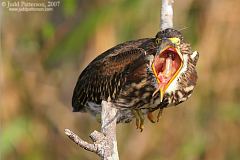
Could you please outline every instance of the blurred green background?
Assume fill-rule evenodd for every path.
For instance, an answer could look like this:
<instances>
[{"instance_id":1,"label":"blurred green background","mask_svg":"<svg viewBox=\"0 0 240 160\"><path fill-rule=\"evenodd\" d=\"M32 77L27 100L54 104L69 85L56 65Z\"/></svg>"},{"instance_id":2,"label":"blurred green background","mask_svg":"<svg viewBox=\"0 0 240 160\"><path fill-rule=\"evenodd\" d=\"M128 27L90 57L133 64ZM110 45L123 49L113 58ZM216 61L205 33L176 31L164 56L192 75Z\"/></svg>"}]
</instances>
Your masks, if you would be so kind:
<instances>
[{"instance_id":1,"label":"blurred green background","mask_svg":"<svg viewBox=\"0 0 240 160\"><path fill-rule=\"evenodd\" d=\"M70 128L83 138L90 141L89 134L94 130L100 130L99 125L94 118L87 114L71 113L71 98L73 89L80 73L92 59L112 46L125 41L147 37L154 37L159 30L160 11L161 5L160 0L68 0L64 0L50 12L10 12L5 8L1 8L1 45L0 70L0 118L1 122L0 141L1 158L5 160L73 160L77 159L90 160L98 158L95 154L85 151L77 146L64 135L64 128ZM240 159L240 48L240 0L175 0L174 9L174 29L187 28L182 31L188 41L192 44L193 48L200 52L200 57L197 68L199 76L197 86L191 98L180 106L165 109L159 123L153 124L147 121L143 132L136 131L134 123L118 125L117 134L120 159L143 160L196 160L200 159L235 160Z\"/></svg>"}]
</instances>

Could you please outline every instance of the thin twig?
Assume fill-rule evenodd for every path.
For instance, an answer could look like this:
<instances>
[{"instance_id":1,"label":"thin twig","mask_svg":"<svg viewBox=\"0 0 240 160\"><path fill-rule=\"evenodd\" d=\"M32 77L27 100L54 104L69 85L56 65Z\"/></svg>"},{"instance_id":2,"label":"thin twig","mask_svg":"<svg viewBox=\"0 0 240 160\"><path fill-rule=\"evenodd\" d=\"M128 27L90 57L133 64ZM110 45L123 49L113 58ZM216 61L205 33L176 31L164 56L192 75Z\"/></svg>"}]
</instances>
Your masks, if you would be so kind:
<instances>
[{"instance_id":1,"label":"thin twig","mask_svg":"<svg viewBox=\"0 0 240 160\"><path fill-rule=\"evenodd\" d=\"M75 134L75 133L68 129L65 129L65 134L73 141L78 145L83 148L89 151L97 153L96 152L97 150L97 146L93 144L89 144L89 143L83 140Z\"/></svg>"}]
</instances>

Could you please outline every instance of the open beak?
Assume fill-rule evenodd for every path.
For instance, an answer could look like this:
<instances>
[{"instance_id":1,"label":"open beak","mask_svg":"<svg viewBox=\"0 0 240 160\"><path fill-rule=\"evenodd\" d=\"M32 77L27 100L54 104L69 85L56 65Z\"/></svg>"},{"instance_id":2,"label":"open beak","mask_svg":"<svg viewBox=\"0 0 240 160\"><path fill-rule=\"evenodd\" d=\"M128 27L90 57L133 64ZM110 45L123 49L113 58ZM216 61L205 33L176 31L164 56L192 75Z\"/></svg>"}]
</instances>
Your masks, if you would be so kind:
<instances>
[{"instance_id":1,"label":"open beak","mask_svg":"<svg viewBox=\"0 0 240 160\"><path fill-rule=\"evenodd\" d=\"M159 48L159 50L155 57L153 62L152 65L152 69L156 78L158 83L158 87L156 91L153 93L153 97L159 90L160 92L160 99L162 103L165 92L171 83L176 77L181 69L183 64L183 56L180 51L180 49L176 43L176 38L169 38L167 39L163 39Z\"/></svg>"}]
</instances>

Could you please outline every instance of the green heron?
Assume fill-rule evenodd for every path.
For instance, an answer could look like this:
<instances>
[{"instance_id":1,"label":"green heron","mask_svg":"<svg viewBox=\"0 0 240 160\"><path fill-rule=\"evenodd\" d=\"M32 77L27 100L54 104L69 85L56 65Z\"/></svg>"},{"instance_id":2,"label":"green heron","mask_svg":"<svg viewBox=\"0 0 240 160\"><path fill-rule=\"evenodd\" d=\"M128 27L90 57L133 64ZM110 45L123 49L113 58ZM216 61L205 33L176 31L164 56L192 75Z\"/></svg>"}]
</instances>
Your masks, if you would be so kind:
<instances>
[{"instance_id":1,"label":"green heron","mask_svg":"<svg viewBox=\"0 0 240 160\"><path fill-rule=\"evenodd\" d=\"M147 38L125 42L110 49L101 54L92 61L82 72L79 77L73 93L72 104L74 112L88 112L95 116L100 116L101 112L101 101L109 101L118 109L117 118L117 122L129 122L134 118L136 118L136 126L142 130L144 122L144 116L146 115L151 122L155 122L152 112L158 109L160 114L165 107L177 105L187 100L191 95L197 80L197 73L195 69L199 55L197 51L193 52L190 45L184 41L182 34L178 31L172 28L168 28L157 33L156 38Z\"/></svg>"}]
</instances>

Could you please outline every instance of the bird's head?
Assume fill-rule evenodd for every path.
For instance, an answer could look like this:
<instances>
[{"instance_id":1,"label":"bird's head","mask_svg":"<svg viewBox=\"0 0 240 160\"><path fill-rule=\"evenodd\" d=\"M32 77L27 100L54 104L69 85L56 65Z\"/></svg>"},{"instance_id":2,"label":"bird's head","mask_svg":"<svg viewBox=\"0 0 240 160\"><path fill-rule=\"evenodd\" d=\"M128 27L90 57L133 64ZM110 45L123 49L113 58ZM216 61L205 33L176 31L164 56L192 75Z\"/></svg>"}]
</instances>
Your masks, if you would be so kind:
<instances>
[{"instance_id":1,"label":"bird's head","mask_svg":"<svg viewBox=\"0 0 240 160\"><path fill-rule=\"evenodd\" d=\"M158 49L153 61L152 66L151 65L155 78L156 78L158 83L158 87L156 91L154 94L158 91L160 91L160 96L161 102L162 102L164 95L167 90L169 90L169 86L174 82L176 83L176 82L186 69L187 66L188 68L189 58L190 54L192 54L190 46L185 44L182 34L178 31L177 30L168 28L157 33L155 40L155 42L158 46Z\"/></svg>"}]
</instances>

